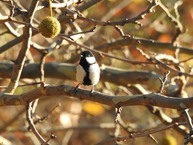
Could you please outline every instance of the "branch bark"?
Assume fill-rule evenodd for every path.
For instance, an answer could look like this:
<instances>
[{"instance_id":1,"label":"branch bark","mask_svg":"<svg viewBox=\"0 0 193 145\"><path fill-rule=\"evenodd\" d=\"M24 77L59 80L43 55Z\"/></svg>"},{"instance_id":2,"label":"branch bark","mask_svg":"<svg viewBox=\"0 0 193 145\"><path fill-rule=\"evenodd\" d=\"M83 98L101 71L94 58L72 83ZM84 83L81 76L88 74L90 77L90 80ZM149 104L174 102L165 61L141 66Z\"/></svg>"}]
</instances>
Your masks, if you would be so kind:
<instances>
[{"instance_id":1,"label":"branch bark","mask_svg":"<svg viewBox=\"0 0 193 145\"><path fill-rule=\"evenodd\" d=\"M38 88L30 91L23 94L17 95L5 94L7 93L1 94L0 101L0 106L11 105L26 105L27 102L30 102L36 99L46 97L52 97L56 96L65 97L73 97L78 98L82 100L88 100L100 103L114 107L126 106L139 105L148 105L174 109L180 109L180 104L182 103L188 107L186 108L190 108L193 107L193 97L187 98L178 98L166 96L158 93L141 94L137 95L129 96L113 96L106 94L98 92L93 92L91 95L89 90L78 89L75 96L75 87L70 86L66 85L56 86L51 86L47 85L47 86Z\"/></svg>"},{"instance_id":2,"label":"branch bark","mask_svg":"<svg viewBox=\"0 0 193 145\"><path fill-rule=\"evenodd\" d=\"M151 90L158 91L161 85L159 78L160 76L153 72L146 71L121 69L116 68L112 67L104 66L101 71L101 79L102 81L106 81L120 85L126 86L129 84L134 84L138 83L147 85ZM49 63L45 63L44 67L45 71L45 77L52 78L75 80L75 70L76 65L72 64L62 63L57 63L51 62ZM40 67L40 63L30 63L32 64L25 65L25 66L22 73L21 78L40 78L41 75L39 67ZM11 63L0 63L0 67L1 77L4 78L9 78L13 68L13 64Z\"/></svg>"},{"instance_id":3,"label":"branch bark","mask_svg":"<svg viewBox=\"0 0 193 145\"><path fill-rule=\"evenodd\" d=\"M105 51L107 49L112 49L121 47L129 45L135 45L136 47L143 46L150 48L148 47L150 47L154 49L169 50L176 51L177 48L178 50L179 48L180 52L187 54L191 54L189 55L193 54L193 50L191 48L176 46L172 44L174 43L166 42L160 42L155 40L142 38L138 37L128 37L126 38L117 40L113 42L107 43L105 43L101 45L95 47L94 49L102 51Z\"/></svg>"}]
</instances>

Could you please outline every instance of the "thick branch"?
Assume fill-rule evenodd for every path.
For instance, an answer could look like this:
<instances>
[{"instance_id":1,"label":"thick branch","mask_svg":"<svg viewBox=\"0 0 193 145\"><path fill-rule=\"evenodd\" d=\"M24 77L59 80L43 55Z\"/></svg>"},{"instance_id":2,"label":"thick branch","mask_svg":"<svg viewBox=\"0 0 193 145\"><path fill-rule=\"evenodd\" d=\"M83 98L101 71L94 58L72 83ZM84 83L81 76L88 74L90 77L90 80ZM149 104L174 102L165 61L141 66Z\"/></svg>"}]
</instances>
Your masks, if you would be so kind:
<instances>
[{"instance_id":1,"label":"thick branch","mask_svg":"<svg viewBox=\"0 0 193 145\"><path fill-rule=\"evenodd\" d=\"M86 90L78 89L76 92L76 96L74 95L75 93L75 87L64 85L60 85L62 86L49 86L41 87L20 95L2 94L0 98L0 106L9 105L25 105L27 101L28 102L32 101L39 98L46 97L50 97L59 96L63 97L72 96L79 98L83 100L88 100L100 103L114 107L124 106L141 105L149 105L167 108L178 109L180 109L180 104L182 103L187 106L187 108L193 107L193 97L187 98L178 98L165 96L157 93L152 93L143 95L139 94L140 95L126 96L113 96L105 94L98 92L94 92L90 95L90 90Z\"/></svg>"},{"instance_id":2,"label":"thick branch","mask_svg":"<svg viewBox=\"0 0 193 145\"><path fill-rule=\"evenodd\" d=\"M179 51L187 54L193 54L193 50L190 48L183 47L177 46L175 46L171 43L160 42L155 40L142 38L136 37L127 37L127 38L114 41L115 42L105 43L103 44L95 47L94 49L104 51L107 49L110 49L117 48L129 45L144 46L150 47L163 50L163 49L166 50L170 49L171 50L175 51L177 49L181 50Z\"/></svg>"},{"instance_id":3,"label":"thick branch","mask_svg":"<svg viewBox=\"0 0 193 145\"><path fill-rule=\"evenodd\" d=\"M102 81L106 81L120 85L126 86L129 84L135 84L137 83L144 84L151 87L151 89L157 91L159 88L161 84L159 78L160 76L153 72L132 70L121 69L105 66L106 67L102 67L101 74L101 79ZM44 70L45 68L45 77L54 78L64 79L75 80L75 65L71 64L63 63L45 63ZM25 66L22 73L21 78L39 78L41 74L40 73L40 68L39 70L40 64L38 63L35 63L26 65ZM4 78L9 78L13 68L13 64L11 63L0 63L0 69L1 77Z\"/></svg>"}]
</instances>

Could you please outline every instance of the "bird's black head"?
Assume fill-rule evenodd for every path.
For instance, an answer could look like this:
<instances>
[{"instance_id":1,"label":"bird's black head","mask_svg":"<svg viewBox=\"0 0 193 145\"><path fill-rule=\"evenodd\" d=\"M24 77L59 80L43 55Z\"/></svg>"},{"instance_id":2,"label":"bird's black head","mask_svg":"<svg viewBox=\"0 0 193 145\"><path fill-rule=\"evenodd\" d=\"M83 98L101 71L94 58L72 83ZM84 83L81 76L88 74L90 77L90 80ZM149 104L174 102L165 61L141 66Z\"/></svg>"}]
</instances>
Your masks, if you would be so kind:
<instances>
[{"instance_id":1,"label":"bird's black head","mask_svg":"<svg viewBox=\"0 0 193 145\"><path fill-rule=\"evenodd\" d=\"M94 57L94 56L91 51L85 50L87 51L84 51L81 53L81 57L85 57L83 58L90 57Z\"/></svg>"},{"instance_id":2,"label":"bird's black head","mask_svg":"<svg viewBox=\"0 0 193 145\"><path fill-rule=\"evenodd\" d=\"M79 63L85 70L89 69L89 66L96 63L96 60L94 56L91 51L86 51L88 50L84 51L81 53L80 63L79 61Z\"/></svg>"}]
</instances>

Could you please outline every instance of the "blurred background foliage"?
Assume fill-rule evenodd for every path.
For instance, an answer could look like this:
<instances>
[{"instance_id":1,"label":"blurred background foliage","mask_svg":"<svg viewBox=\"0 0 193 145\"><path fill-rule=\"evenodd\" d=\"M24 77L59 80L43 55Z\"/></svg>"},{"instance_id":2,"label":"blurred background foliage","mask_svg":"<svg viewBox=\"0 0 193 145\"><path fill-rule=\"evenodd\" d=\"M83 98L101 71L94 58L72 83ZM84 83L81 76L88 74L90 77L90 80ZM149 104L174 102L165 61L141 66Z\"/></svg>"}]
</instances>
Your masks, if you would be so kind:
<instances>
[{"instance_id":1,"label":"blurred background foliage","mask_svg":"<svg viewBox=\"0 0 193 145\"><path fill-rule=\"evenodd\" d=\"M34 120L47 115L46 119L36 124L37 128L45 138L49 138L50 133L54 133L57 137L49 142L54 145L91 145L107 139L114 134L114 130L115 112L114 108L93 102L78 100L74 98L63 98L57 96L54 98L44 98L40 100L34 115ZM37 140L32 133L26 130L28 126L26 122L25 113L21 111L25 107L21 106L8 106L6 107L0 107L0 130L2 138L0 141L4 145L30 145L37 144ZM144 19L140 20L142 27L136 24L130 23L120 26L124 33L132 36L156 40L160 42L171 42L176 30L175 26L160 7L155 7L152 12L147 14ZM150 3L145 0L103 0L82 12L82 14L86 17L101 21L109 21L121 20L134 17L146 8ZM131 106L124 107L121 116L124 122L133 130L138 131L154 127L161 123L157 118L153 115L143 106ZM120 34L115 30L113 26L102 26L98 25L94 32L84 34L75 41L90 46L98 46L108 42L109 43L113 42L121 38ZM179 8L180 20L185 29L184 33L180 35L177 41L182 47L193 48L193 29L192 25L193 19L193 1L189 0L184 0L182 4ZM46 57L46 62L51 62L77 64L78 62L81 49L72 44L65 44L54 50ZM145 70L155 72L160 75L164 75L164 70L156 68L154 65L135 65L100 55L96 53L95 54L100 65L105 65L117 68L136 70ZM40 33L32 37L32 41L42 47L38 48L32 44L27 56L28 63L40 62L42 55L41 50L48 47L61 38L48 39L44 38ZM111 49L104 49L101 51L120 57L137 61L142 61L147 60L136 49L136 45L128 42L128 45ZM158 132L152 135L158 140L158 145L181 145L184 141L184 137L170 128L169 130ZM120 86L107 82L100 82L96 87L96 91L117 95L123 95L132 94L132 87ZM62 33L66 35L76 33L80 31L86 31L94 27L94 24L81 20L77 20L71 23L61 22L62 29ZM11 34L4 23L0 23L0 48L7 43L19 36L23 33L23 25L10 22L10 24L18 34L17 37ZM21 42L0 54L0 61L12 63L17 57L22 44ZM147 137L139 137L141 138L129 139L119 144L140 145L152 145L157 144ZM153 53L158 54L165 54L174 56L174 51L166 48L162 49L158 49L150 46L140 46L140 49L149 54ZM33 22L33 27L37 28L42 19L49 15L49 8L43 8L35 13L35 18ZM45 78L45 83L56 85L66 84L75 86L78 83L74 80L68 80L49 78ZM2 0L0 2L0 14L9 16L10 11L10 4ZM173 7L177 0L162 0L163 3L173 15L174 11ZM21 8L28 9L30 5L30 1L22 0L14 0ZM37 87L35 86L18 87L15 93L21 94ZM53 17L60 18L66 12L62 9L53 9ZM178 117L177 110L164 109L164 112L171 117ZM0 71L0 86L7 86L9 83L9 78L3 78ZM35 79L26 78L20 80L20 84L28 84L39 80L39 78ZM192 78L190 78L186 88L188 95L192 95ZM90 0L85 0L79 4L73 4L68 8L76 9ZM192 55L180 53L179 60L183 60L188 58ZM18 21L23 21L21 14L14 17ZM185 63L185 67L192 65L193 61L191 60ZM121 135L126 135L125 130L121 130ZM143 85L146 90L151 89L147 86ZM177 74L171 73L171 78ZM57 4L63 0L56 0ZM105 145L110 144L116 144L115 143L104 143ZM82 86L82 88L89 89L91 88ZM7 124L11 120L13 121L9 124Z\"/></svg>"}]
</instances>

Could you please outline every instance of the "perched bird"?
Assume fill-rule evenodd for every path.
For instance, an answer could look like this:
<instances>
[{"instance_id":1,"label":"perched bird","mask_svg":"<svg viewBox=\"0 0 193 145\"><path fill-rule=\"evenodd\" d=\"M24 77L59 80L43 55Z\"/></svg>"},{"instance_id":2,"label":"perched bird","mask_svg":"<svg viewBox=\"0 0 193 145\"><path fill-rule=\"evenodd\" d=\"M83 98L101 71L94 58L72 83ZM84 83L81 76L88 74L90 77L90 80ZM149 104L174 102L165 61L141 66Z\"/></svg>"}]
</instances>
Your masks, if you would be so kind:
<instances>
[{"instance_id":1,"label":"perched bird","mask_svg":"<svg viewBox=\"0 0 193 145\"><path fill-rule=\"evenodd\" d=\"M76 86L76 90L77 90L80 84L87 85L92 85L92 87L91 94L94 90L94 86L99 82L100 76L100 69L98 64L92 52L85 50L87 51L83 51L80 56L80 61L76 68L76 79L79 84Z\"/></svg>"}]
</instances>

